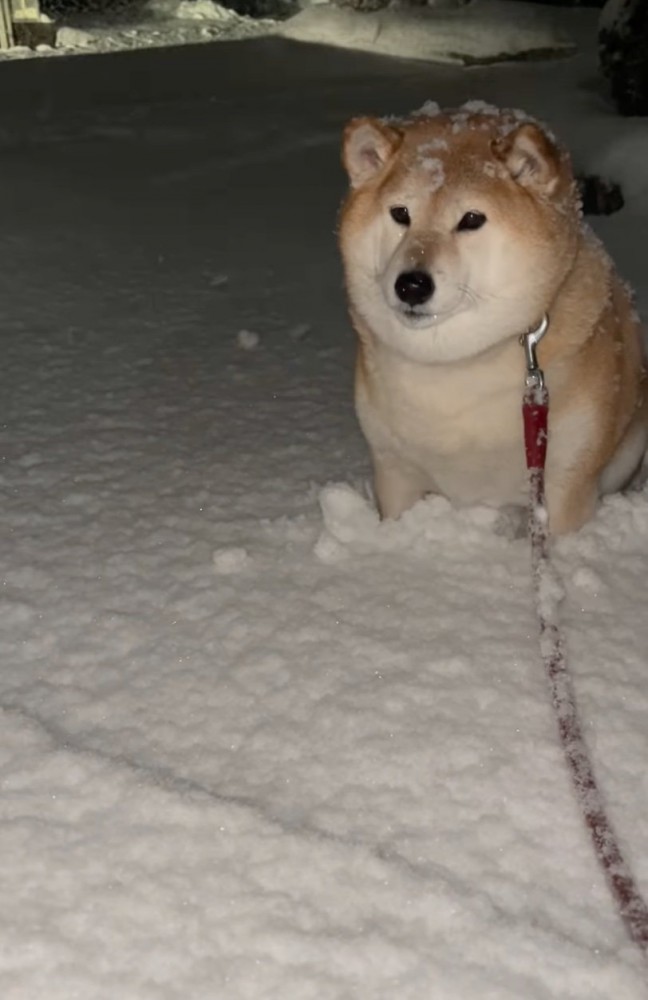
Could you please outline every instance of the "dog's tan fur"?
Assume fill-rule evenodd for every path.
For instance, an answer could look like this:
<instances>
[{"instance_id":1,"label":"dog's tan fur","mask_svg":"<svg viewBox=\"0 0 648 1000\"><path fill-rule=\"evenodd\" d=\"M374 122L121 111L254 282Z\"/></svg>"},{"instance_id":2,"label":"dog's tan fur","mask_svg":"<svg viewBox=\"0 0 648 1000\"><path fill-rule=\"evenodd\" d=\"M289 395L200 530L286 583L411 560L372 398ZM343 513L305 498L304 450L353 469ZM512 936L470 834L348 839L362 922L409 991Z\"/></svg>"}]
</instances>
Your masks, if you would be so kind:
<instances>
[{"instance_id":1,"label":"dog's tan fur","mask_svg":"<svg viewBox=\"0 0 648 1000\"><path fill-rule=\"evenodd\" d=\"M551 398L546 494L553 533L577 530L593 513L599 494L623 488L640 466L648 438L648 403L639 324L628 293L605 252L582 219L569 157L542 127L516 113L468 105L457 112L422 114L396 124L357 118L345 131L343 158L352 184L341 214L340 238L351 316L358 338L355 406L373 458L377 502L383 517L396 517L429 492L441 492L455 503L525 504L526 488L521 407L525 359L518 338L548 313L551 325L538 350ZM394 292L394 278L407 269L427 270L437 285L429 303L407 313ZM484 214L488 220L478 231L456 231L459 220L470 211ZM410 226L399 226L389 214L394 205L409 208Z\"/></svg>"}]
</instances>

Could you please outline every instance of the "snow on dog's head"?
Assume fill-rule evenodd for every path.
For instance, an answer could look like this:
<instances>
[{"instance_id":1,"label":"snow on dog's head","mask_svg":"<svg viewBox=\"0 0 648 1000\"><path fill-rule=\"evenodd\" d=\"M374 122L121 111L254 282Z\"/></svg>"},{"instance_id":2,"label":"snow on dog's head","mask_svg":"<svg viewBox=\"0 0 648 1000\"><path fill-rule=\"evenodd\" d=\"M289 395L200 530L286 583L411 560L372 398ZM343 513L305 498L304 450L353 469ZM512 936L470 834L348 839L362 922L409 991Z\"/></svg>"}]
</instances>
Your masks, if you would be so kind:
<instances>
[{"instance_id":1,"label":"snow on dog's head","mask_svg":"<svg viewBox=\"0 0 648 1000\"><path fill-rule=\"evenodd\" d=\"M352 311L387 345L412 360L425 363L448 362L470 357L535 324L560 284L575 249L579 204L569 157L545 128L519 111L502 111L480 102L471 102L456 111L427 113L425 109L407 119L356 118L346 126L342 158L352 186L341 213L340 241Z\"/></svg>"}]
</instances>

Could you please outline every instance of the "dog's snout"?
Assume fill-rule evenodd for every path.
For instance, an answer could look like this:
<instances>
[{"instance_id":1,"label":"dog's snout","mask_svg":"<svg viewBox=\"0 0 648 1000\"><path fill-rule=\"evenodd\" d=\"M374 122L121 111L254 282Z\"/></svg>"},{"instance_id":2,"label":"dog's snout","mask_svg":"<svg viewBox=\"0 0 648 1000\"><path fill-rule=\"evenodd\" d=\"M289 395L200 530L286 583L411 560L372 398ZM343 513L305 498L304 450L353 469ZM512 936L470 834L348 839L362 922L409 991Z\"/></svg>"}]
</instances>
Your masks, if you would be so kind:
<instances>
[{"instance_id":1,"label":"dog's snout","mask_svg":"<svg viewBox=\"0 0 648 1000\"><path fill-rule=\"evenodd\" d=\"M395 281L395 290L399 299L411 307L421 305L430 299L434 292L434 282L428 271L415 270L401 273Z\"/></svg>"}]
</instances>

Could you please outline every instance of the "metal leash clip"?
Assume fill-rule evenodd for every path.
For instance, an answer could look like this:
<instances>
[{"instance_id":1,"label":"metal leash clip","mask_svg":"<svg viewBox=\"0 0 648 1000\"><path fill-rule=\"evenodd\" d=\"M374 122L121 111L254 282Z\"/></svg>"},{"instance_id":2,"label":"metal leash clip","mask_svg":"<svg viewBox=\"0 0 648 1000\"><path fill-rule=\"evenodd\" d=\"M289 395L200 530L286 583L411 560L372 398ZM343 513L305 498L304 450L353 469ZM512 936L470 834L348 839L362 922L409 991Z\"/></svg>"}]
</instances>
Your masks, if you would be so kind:
<instances>
[{"instance_id":1,"label":"metal leash clip","mask_svg":"<svg viewBox=\"0 0 648 1000\"><path fill-rule=\"evenodd\" d=\"M540 323L537 327L521 335L520 342L524 347L525 351L527 372L526 373L526 386L529 388L536 388L540 389L544 387L544 375L538 364L536 352L537 346L547 331L549 324L549 317L545 313Z\"/></svg>"}]
</instances>

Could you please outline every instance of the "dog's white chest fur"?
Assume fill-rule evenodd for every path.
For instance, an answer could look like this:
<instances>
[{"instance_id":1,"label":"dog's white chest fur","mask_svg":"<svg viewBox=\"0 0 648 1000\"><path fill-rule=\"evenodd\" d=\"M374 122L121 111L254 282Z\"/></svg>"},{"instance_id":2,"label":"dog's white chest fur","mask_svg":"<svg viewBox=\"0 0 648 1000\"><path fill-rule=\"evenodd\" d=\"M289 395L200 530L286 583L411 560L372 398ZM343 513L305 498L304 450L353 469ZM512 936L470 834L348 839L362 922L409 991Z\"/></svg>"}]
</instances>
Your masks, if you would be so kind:
<instances>
[{"instance_id":1,"label":"dog's white chest fur","mask_svg":"<svg viewBox=\"0 0 648 1000\"><path fill-rule=\"evenodd\" d=\"M526 486L521 409L523 383L507 360L496 377L490 365L487 378L481 378L479 362L456 370L454 366L420 366L397 362L392 357L387 365L379 365L370 395L360 382L356 403L359 421L375 455L386 469L397 468L416 477L425 490L440 492L456 503L465 504L484 502L498 505L524 503Z\"/></svg>"}]
</instances>

